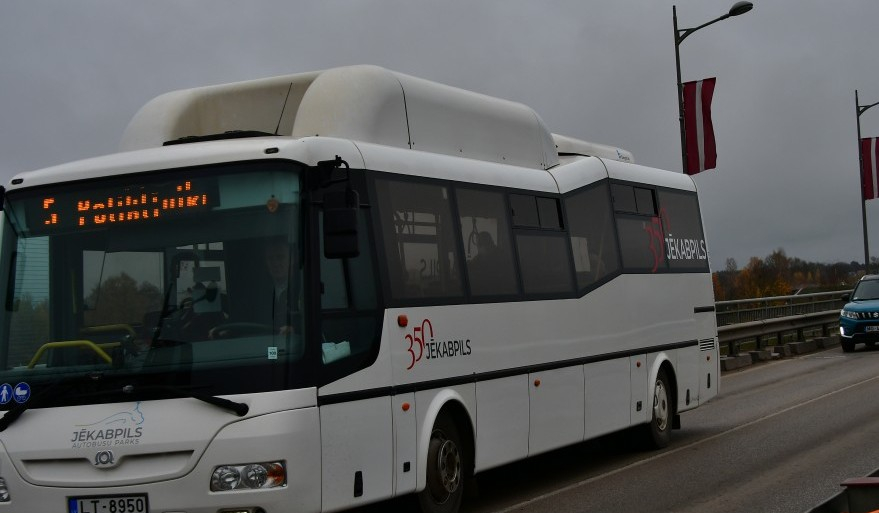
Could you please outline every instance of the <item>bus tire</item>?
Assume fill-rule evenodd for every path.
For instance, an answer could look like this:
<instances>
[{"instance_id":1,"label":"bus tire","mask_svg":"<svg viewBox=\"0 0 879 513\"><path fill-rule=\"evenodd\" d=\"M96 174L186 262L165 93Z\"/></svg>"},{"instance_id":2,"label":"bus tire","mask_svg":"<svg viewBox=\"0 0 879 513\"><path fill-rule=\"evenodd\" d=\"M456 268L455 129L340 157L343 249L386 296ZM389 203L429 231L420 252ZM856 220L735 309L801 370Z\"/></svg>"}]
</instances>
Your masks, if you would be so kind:
<instances>
[{"instance_id":1,"label":"bus tire","mask_svg":"<svg viewBox=\"0 0 879 513\"><path fill-rule=\"evenodd\" d=\"M459 510L463 497L465 478L465 471L468 467L467 454L466 448L462 443L458 427L450 416L441 414L437 419L432 430L427 454L426 481L425 489L420 492L417 497L421 510L425 513L454 513Z\"/></svg>"},{"instance_id":2,"label":"bus tire","mask_svg":"<svg viewBox=\"0 0 879 513\"><path fill-rule=\"evenodd\" d=\"M667 447L670 442L672 423L675 413L675 406L673 392L670 386L670 382L665 369L661 368L658 372L652 389L651 420L645 427L645 441L650 449L659 449Z\"/></svg>"}]
</instances>

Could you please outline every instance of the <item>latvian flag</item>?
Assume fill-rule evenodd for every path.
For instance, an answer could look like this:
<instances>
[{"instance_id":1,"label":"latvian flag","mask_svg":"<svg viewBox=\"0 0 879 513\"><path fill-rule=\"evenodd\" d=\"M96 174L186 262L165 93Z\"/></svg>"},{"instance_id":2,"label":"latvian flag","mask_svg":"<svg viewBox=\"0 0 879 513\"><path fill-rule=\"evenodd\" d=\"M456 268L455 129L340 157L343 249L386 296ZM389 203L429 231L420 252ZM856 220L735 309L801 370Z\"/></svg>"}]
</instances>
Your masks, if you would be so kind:
<instances>
[{"instance_id":1,"label":"latvian flag","mask_svg":"<svg viewBox=\"0 0 879 513\"><path fill-rule=\"evenodd\" d=\"M879 158L879 144L877 144L878 138L865 138L861 139L862 171L862 180L863 196L864 200L874 199L879 197L879 186L876 185L879 181L879 173L877 173Z\"/></svg>"},{"instance_id":2,"label":"latvian flag","mask_svg":"<svg viewBox=\"0 0 879 513\"><path fill-rule=\"evenodd\" d=\"M693 175L708 169L716 168L716 148L710 109L716 78L710 78L702 80L683 83L684 115L687 156L687 175Z\"/></svg>"}]
</instances>

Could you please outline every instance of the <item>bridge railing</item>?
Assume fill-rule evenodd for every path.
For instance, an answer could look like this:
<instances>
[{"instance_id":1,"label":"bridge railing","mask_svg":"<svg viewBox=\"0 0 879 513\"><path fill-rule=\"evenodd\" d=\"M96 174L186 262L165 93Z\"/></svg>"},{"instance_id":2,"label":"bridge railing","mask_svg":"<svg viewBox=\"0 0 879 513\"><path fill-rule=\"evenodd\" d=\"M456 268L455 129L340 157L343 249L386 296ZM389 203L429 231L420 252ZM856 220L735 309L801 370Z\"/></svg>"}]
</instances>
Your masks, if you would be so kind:
<instances>
[{"instance_id":1,"label":"bridge railing","mask_svg":"<svg viewBox=\"0 0 879 513\"><path fill-rule=\"evenodd\" d=\"M785 334L793 332L798 340L803 340L806 330L820 330L823 336L830 335L831 330L838 325L839 311L845 304L843 295L851 292L849 289L829 292L726 301L715 303L719 340L722 348L726 346L728 355L736 355L743 344L753 345L757 349L763 349L765 342L771 338L775 338L780 346Z\"/></svg>"}]
</instances>

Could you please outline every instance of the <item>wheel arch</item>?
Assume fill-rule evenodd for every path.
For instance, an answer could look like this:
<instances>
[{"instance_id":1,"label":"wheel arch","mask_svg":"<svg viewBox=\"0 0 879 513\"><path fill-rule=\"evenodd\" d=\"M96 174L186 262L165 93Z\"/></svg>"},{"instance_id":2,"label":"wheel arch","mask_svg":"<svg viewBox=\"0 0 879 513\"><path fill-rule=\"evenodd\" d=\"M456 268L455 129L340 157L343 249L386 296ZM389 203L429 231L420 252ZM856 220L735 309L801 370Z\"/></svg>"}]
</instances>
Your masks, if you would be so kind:
<instances>
[{"instance_id":1,"label":"wheel arch","mask_svg":"<svg viewBox=\"0 0 879 513\"><path fill-rule=\"evenodd\" d=\"M653 394L653 386L659 374L660 370L664 371L667 378L668 378L670 391L673 396L671 402L674 408L673 416L676 416L679 410L678 403L680 395L678 387L678 380L676 374L675 367L671 359L667 353L662 352L654 359L647 384L647 391L648 403L652 402Z\"/></svg>"},{"instance_id":2,"label":"wheel arch","mask_svg":"<svg viewBox=\"0 0 879 513\"><path fill-rule=\"evenodd\" d=\"M461 441L468 456L468 464L465 470L465 477L473 476L475 457L475 423L463 397L456 391L449 389L445 389L434 395L420 419L418 432L416 493L424 490L426 483L426 472L428 451L432 432L437 420L440 416L447 415L453 420L460 432Z\"/></svg>"}]
</instances>

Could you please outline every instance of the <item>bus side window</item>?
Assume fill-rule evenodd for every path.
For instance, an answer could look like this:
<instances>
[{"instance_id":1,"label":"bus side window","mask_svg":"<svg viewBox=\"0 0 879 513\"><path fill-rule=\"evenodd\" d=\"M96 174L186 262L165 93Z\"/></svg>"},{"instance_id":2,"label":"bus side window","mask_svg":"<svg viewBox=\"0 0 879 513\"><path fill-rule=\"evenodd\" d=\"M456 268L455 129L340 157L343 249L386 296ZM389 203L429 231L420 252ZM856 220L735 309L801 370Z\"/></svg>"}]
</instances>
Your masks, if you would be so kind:
<instances>
[{"instance_id":1,"label":"bus side window","mask_svg":"<svg viewBox=\"0 0 879 513\"><path fill-rule=\"evenodd\" d=\"M584 188L565 199L565 206L570 233L574 263L577 279L578 288L582 290L605 277L617 271L620 266L607 181Z\"/></svg>"},{"instance_id":2,"label":"bus side window","mask_svg":"<svg viewBox=\"0 0 879 513\"><path fill-rule=\"evenodd\" d=\"M666 272L668 267L662 224L665 220L658 215L654 190L623 184L611 184L616 223L623 269L635 272Z\"/></svg>"},{"instance_id":3,"label":"bus side window","mask_svg":"<svg viewBox=\"0 0 879 513\"><path fill-rule=\"evenodd\" d=\"M670 270L678 270L709 271L707 250L701 220L697 196L695 193L669 190L658 191L669 263Z\"/></svg>"},{"instance_id":4,"label":"bus side window","mask_svg":"<svg viewBox=\"0 0 879 513\"><path fill-rule=\"evenodd\" d=\"M563 228L558 199L538 196L518 194L510 194L511 213L523 287L525 294L542 296L573 293L574 287L573 268L568 247L568 240Z\"/></svg>"},{"instance_id":5,"label":"bus side window","mask_svg":"<svg viewBox=\"0 0 879 513\"><path fill-rule=\"evenodd\" d=\"M456 261L455 226L452 220L448 187L433 184L378 179L376 185L380 222L380 228L383 237L391 295L394 299L455 297L463 295L460 264Z\"/></svg>"},{"instance_id":6,"label":"bus side window","mask_svg":"<svg viewBox=\"0 0 879 513\"><path fill-rule=\"evenodd\" d=\"M475 296L492 296L517 294L518 287L513 260L513 254L503 195L498 192L458 189L456 193L466 265L471 294Z\"/></svg>"}]
</instances>

